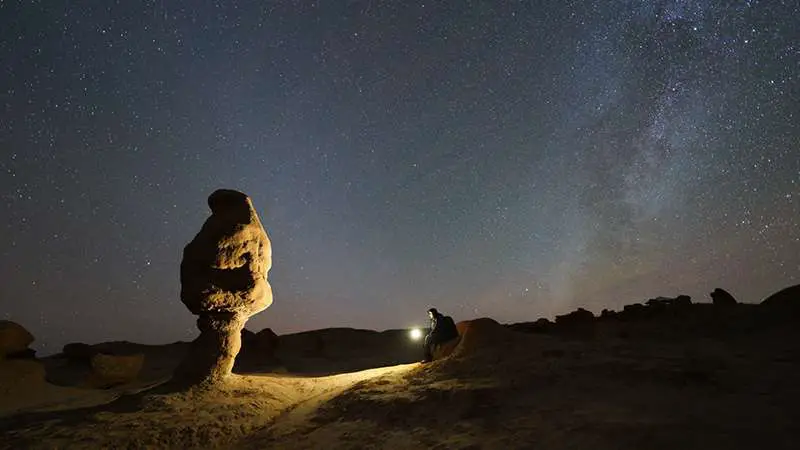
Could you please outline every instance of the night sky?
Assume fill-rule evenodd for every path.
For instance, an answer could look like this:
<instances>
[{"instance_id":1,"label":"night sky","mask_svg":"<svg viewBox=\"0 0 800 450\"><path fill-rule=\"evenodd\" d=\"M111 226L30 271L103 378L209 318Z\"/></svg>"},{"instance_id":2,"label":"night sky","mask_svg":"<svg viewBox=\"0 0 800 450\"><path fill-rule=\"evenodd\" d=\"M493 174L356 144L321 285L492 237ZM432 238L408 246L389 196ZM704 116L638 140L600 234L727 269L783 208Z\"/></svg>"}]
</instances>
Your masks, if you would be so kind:
<instances>
[{"instance_id":1,"label":"night sky","mask_svg":"<svg viewBox=\"0 0 800 450\"><path fill-rule=\"evenodd\" d=\"M726 288L741 301L754 302L800 280L800 11L798 1L541 1L537 2L231 1L51 1L0 1L0 215L0 316L23 324L38 338L33 347L47 355L68 342L124 340L158 344L195 337L194 318L179 300L179 267L182 251L209 214L205 198L218 187L235 188L251 196L272 241L274 304L247 324L254 331L268 326L281 333L336 326L382 329L426 324L425 310L432 305L459 320L487 315L503 322L531 321L584 306L596 312L655 297L688 294L703 302L714 287Z\"/></svg>"}]
</instances>

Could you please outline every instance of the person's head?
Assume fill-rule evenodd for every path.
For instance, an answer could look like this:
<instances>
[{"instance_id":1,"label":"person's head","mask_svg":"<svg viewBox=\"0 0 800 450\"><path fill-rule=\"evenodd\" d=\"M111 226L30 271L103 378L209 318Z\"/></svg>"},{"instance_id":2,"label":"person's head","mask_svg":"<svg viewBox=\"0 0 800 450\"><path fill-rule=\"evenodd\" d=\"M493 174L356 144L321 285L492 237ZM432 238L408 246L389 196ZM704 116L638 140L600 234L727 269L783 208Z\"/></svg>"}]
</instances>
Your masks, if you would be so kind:
<instances>
[{"instance_id":1,"label":"person's head","mask_svg":"<svg viewBox=\"0 0 800 450\"><path fill-rule=\"evenodd\" d=\"M432 318L438 315L439 314L436 308L431 308L427 311L430 318Z\"/></svg>"}]
</instances>

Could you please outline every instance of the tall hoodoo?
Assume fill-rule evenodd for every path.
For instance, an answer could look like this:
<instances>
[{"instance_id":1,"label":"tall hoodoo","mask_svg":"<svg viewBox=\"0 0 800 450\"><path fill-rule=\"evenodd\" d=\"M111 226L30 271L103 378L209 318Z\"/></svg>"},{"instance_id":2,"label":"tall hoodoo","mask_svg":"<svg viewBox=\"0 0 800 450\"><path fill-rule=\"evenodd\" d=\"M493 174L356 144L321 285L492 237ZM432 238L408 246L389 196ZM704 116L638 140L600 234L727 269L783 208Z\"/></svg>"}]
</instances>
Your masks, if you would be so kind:
<instances>
[{"instance_id":1,"label":"tall hoodoo","mask_svg":"<svg viewBox=\"0 0 800 450\"><path fill-rule=\"evenodd\" d=\"M230 374L236 357L241 347L241 332L248 318L270 306L273 298L267 275L271 267L271 244L249 197L243 193L234 190L220 189L209 195L208 204L212 213L193 240L185 247L180 268L181 300L192 313L198 316L197 325L201 334L193 343L189 354L176 371L176 378L191 384L220 381Z\"/></svg>"}]
</instances>

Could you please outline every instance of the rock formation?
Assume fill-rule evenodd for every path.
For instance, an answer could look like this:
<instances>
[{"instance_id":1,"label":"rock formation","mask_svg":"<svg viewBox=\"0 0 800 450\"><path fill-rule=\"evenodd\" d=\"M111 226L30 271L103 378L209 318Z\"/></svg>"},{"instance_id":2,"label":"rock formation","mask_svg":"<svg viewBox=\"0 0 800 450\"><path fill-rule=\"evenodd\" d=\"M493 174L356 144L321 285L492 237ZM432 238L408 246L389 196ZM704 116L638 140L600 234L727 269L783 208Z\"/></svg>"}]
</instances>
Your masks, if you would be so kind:
<instances>
[{"instance_id":1,"label":"rock formation","mask_svg":"<svg viewBox=\"0 0 800 450\"><path fill-rule=\"evenodd\" d=\"M800 284L785 288L771 295L761 302L761 305L773 308L800 309Z\"/></svg>"},{"instance_id":2,"label":"rock formation","mask_svg":"<svg viewBox=\"0 0 800 450\"><path fill-rule=\"evenodd\" d=\"M91 363L92 372L89 383L93 387L105 388L117 385L126 384L135 381L142 369L145 357L141 354L135 355L127 355L123 356L102 354L98 353L91 358Z\"/></svg>"},{"instance_id":3,"label":"rock formation","mask_svg":"<svg viewBox=\"0 0 800 450\"><path fill-rule=\"evenodd\" d=\"M241 331L249 317L267 308L272 302L272 292L266 276L271 266L271 249L270 242L249 197L241 192L225 189L216 191L209 196L208 203L212 213L194 239L185 247L180 271L181 285L181 300L192 313L198 316L197 325L201 334L192 344L191 350L176 372L176 379L191 384L220 381L230 374L236 357L241 347Z\"/></svg>"},{"instance_id":4,"label":"rock formation","mask_svg":"<svg viewBox=\"0 0 800 450\"><path fill-rule=\"evenodd\" d=\"M262 370L277 365L278 359L275 354L278 344L278 336L270 328L266 328L256 333L245 329L242 333L242 346L239 354L236 359L234 370L239 371L249 371Z\"/></svg>"},{"instance_id":5,"label":"rock formation","mask_svg":"<svg viewBox=\"0 0 800 450\"><path fill-rule=\"evenodd\" d=\"M717 306L729 306L736 305L737 303L736 299L728 292L721 288L717 288L709 294L712 299L712 303Z\"/></svg>"},{"instance_id":6,"label":"rock formation","mask_svg":"<svg viewBox=\"0 0 800 450\"><path fill-rule=\"evenodd\" d=\"M0 359L4 359L16 354L21 354L25 352L30 344L34 341L34 337L22 326L14 322L5 320L0 320Z\"/></svg>"},{"instance_id":7,"label":"rock formation","mask_svg":"<svg viewBox=\"0 0 800 450\"><path fill-rule=\"evenodd\" d=\"M92 357L99 353L91 346L84 343L69 343L64 346L62 350L62 356L67 359L70 363L79 364L90 364Z\"/></svg>"},{"instance_id":8,"label":"rock formation","mask_svg":"<svg viewBox=\"0 0 800 450\"><path fill-rule=\"evenodd\" d=\"M557 315L555 321L557 325L581 325L585 324L590 323L594 320L594 315L589 311L583 308L578 308L577 310L563 315Z\"/></svg>"}]
</instances>

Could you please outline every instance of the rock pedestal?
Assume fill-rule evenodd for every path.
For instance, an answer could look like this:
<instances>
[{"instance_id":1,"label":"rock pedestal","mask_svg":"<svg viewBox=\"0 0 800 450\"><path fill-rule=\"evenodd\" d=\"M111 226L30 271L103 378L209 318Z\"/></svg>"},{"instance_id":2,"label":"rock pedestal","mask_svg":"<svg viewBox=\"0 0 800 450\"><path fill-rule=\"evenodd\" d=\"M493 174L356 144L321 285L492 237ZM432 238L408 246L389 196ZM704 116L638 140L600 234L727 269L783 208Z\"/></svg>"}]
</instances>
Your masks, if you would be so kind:
<instances>
[{"instance_id":1,"label":"rock pedestal","mask_svg":"<svg viewBox=\"0 0 800 450\"><path fill-rule=\"evenodd\" d=\"M249 197L240 192L231 190L217 190L209 197L208 202L212 214L206 221L197 236L185 247L181 267L181 300L193 314L198 315L197 326L201 334L192 344L191 350L176 372L176 379L193 384L221 381L230 374L236 357L241 347L241 333L248 318L265 309L272 303L272 292L266 276L271 266L271 249L270 242Z\"/></svg>"}]
</instances>

